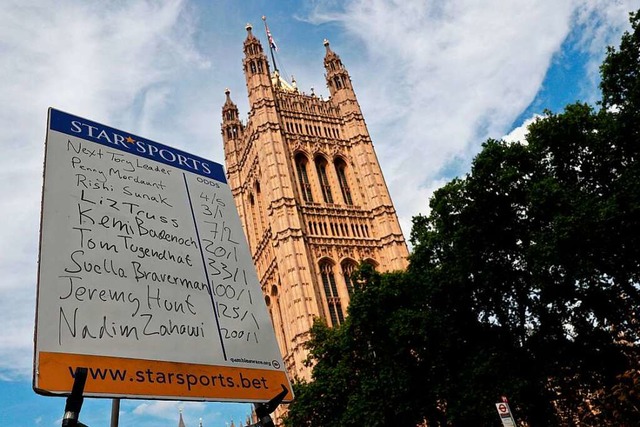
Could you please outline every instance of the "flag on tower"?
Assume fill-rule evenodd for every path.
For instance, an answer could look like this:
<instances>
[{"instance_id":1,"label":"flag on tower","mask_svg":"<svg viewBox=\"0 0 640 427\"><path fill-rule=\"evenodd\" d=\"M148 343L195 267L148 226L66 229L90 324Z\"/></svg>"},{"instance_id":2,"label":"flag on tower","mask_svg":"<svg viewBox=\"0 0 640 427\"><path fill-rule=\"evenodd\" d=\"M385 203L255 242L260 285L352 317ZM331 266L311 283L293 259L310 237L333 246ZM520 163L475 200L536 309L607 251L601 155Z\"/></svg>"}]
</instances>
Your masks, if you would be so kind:
<instances>
[{"instance_id":1,"label":"flag on tower","mask_svg":"<svg viewBox=\"0 0 640 427\"><path fill-rule=\"evenodd\" d=\"M270 46L276 51L278 51L278 48L267 26L267 34Z\"/></svg>"},{"instance_id":2,"label":"flag on tower","mask_svg":"<svg viewBox=\"0 0 640 427\"><path fill-rule=\"evenodd\" d=\"M263 20L265 25L266 35L267 33L268 41L270 46L273 50L278 51L278 48L274 40L266 22L266 17L263 16Z\"/></svg>"}]
</instances>

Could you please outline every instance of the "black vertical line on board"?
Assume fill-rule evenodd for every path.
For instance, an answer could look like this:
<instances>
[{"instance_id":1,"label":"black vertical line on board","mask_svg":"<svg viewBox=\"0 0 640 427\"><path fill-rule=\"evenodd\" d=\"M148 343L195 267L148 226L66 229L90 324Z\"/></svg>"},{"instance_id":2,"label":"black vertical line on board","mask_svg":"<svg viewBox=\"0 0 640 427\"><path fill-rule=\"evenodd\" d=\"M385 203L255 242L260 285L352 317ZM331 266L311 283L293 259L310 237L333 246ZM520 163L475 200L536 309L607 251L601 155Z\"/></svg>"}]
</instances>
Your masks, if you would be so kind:
<instances>
[{"instance_id":1,"label":"black vertical line on board","mask_svg":"<svg viewBox=\"0 0 640 427\"><path fill-rule=\"evenodd\" d=\"M186 175L183 171L183 177L193 221L196 234L199 244L199 248L209 291L210 299L212 304L214 315L222 349L224 359L226 362L227 358L226 351L220 327L216 303L213 296L213 291L206 266L205 258L202 247L202 242L200 238L199 232L195 215L188 185L186 178Z\"/></svg>"}]
</instances>

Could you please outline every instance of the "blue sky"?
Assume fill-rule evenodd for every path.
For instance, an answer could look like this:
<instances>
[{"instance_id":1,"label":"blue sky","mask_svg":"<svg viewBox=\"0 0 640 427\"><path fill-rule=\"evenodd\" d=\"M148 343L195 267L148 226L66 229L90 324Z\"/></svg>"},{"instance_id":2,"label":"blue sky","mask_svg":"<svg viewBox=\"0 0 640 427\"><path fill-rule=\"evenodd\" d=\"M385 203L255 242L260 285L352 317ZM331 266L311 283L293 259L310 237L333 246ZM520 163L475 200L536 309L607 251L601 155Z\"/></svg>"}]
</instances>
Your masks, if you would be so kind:
<instances>
[{"instance_id":1,"label":"blue sky","mask_svg":"<svg viewBox=\"0 0 640 427\"><path fill-rule=\"evenodd\" d=\"M314 0L306 2L282 1L62 1L6 0L0 3L0 95L3 100L0 116L0 228L0 310L4 315L0 334L0 416L4 426L59 426L65 399L37 396L31 389L36 270L43 153L47 108L51 106L223 163L220 126L225 87L245 118L248 109L241 65L245 23L250 22L266 48L261 16L265 14L279 48L278 57L281 72L294 75L301 91L328 95L323 76L324 37L348 68L406 237L410 232L411 216L428 212L428 200L433 191L454 177L463 175L486 138L521 138L525 131L522 125L546 109L560 112L565 104L579 100L594 103L598 100L598 69L608 45L617 44L621 33L628 28L628 12L640 8L640 0L493 0L403 1L381 0ZM176 426L180 407L188 427L197 426L200 417L204 426L225 426L227 422L243 420L251 408L245 404L194 403L126 400L121 403L120 426ZM90 426L108 425L111 409L109 400L86 399L80 419Z\"/></svg>"}]
</instances>

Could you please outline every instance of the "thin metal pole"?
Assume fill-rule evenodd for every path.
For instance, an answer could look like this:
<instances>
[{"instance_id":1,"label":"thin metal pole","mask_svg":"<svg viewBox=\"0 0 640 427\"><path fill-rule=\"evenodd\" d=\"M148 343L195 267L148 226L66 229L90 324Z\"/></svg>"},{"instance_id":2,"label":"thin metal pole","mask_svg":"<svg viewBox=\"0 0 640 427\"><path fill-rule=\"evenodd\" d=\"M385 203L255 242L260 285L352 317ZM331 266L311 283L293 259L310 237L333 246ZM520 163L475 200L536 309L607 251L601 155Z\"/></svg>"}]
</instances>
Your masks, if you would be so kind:
<instances>
[{"instance_id":1,"label":"thin metal pole","mask_svg":"<svg viewBox=\"0 0 640 427\"><path fill-rule=\"evenodd\" d=\"M120 400L121 399L116 398L112 400L111 421L110 427L118 427L119 420Z\"/></svg>"},{"instance_id":2,"label":"thin metal pole","mask_svg":"<svg viewBox=\"0 0 640 427\"><path fill-rule=\"evenodd\" d=\"M267 42L269 46L270 51L272 60L274 67L274 71L279 73L279 72L276 61L275 60L273 48L272 43L273 38L268 27L266 23L266 17L262 15L262 19L264 23L265 29L266 34L268 39Z\"/></svg>"}]
</instances>

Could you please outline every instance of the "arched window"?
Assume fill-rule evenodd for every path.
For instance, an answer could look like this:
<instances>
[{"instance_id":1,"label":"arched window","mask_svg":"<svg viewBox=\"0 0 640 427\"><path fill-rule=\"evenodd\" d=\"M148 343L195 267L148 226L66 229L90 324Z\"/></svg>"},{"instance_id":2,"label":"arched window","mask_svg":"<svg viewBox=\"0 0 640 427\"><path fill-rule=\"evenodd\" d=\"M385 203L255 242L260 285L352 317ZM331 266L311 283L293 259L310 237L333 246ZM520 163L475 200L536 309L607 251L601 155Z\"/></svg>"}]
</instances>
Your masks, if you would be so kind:
<instances>
[{"instance_id":1,"label":"arched window","mask_svg":"<svg viewBox=\"0 0 640 427\"><path fill-rule=\"evenodd\" d=\"M285 352L289 351L288 347L289 347L287 338L284 327L286 320L281 309L281 302L278 293L278 288L276 285L272 285L270 295L265 295L265 302L269 310L269 312L277 339L281 347Z\"/></svg>"},{"instance_id":2,"label":"arched window","mask_svg":"<svg viewBox=\"0 0 640 427\"><path fill-rule=\"evenodd\" d=\"M254 190L256 195L257 209L258 223L260 226L260 233L264 233L266 229L266 213L263 204L263 197L261 193L261 190L259 181L256 181L254 185Z\"/></svg>"},{"instance_id":3,"label":"arched window","mask_svg":"<svg viewBox=\"0 0 640 427\"><path fill-rule=\"evenodd\" d=\"M323 198L326 203L333 203L333 199L329 182L327 174L327 161L322 157L316 157L315 162L317 172L320 185L322 192Z\"/></svg>"},{"instance_id":4,"label":"arched window","mask_svg":"<svg viewBox=\"0 0 640 427\"><path fill-rule=\"evenodd\" d=\"M320 265L321 277L331 320L331 325L336 326L344 322L344 317L333 271L333 266L331 262L327 261L323 261Z\"/></svg>"},{"instance_id":5,"label":"arched window","mask_svg":"<svg viewBox=\"0 0 640 427\"><path fill-rule=\"evenodd\" d=\"M348 205L352 205L353 203L347 179L346 172L347 164L341 159L337 159L335 162L335 168L344 202Z\"/></svg>"},{"instance_id":6,"label":"arched window","mask_svg":"<svg viewBox=\"0 0 640 427\"><path fill-rule=\"evenodd\" d=\"M377 271L378 267L379 264L374 260L370 258L368 258L364 260L363 259L362 263L370 265L373 269Z\"/></svg>"},{"instance_id":7,"label":"arched window","mask_svg":"<svg viewBox=\"0 0 640 427\"><path fill-rule=\"evenodd\" d=\"M341 263L342 271L347 291L351 295L354 289L352 276L358 265L354 261L346 260Z\"/></svg>"},{"instance_id":8,"label":"arched window","mask_svg":"<svg viewBox=\"0 0 640 427\"><path fill-rule=\"evenodd\" d=\"M313 202L313 198L310 184L307 171L307 166L308 162L306 157L302 154L298 154L295 158L296 167L300 188L303 198L305 202Z\"/></svg>"},{"instance_id":9,"label":"arched window","mask_svg":"<svg viewBox=\"0 0 640 427\"><path fill-rule=\"evenodd\" d=\"M259 236L260 232L258 228L258 221L255 203L255 199L253 193L249 193L248 197L249 207L248 211L248 215L251 221L252 229L247 235L250 243L257 246L260 240ZM252 250L254 249L252 246Z\"/></svg>"}]
</instances>

